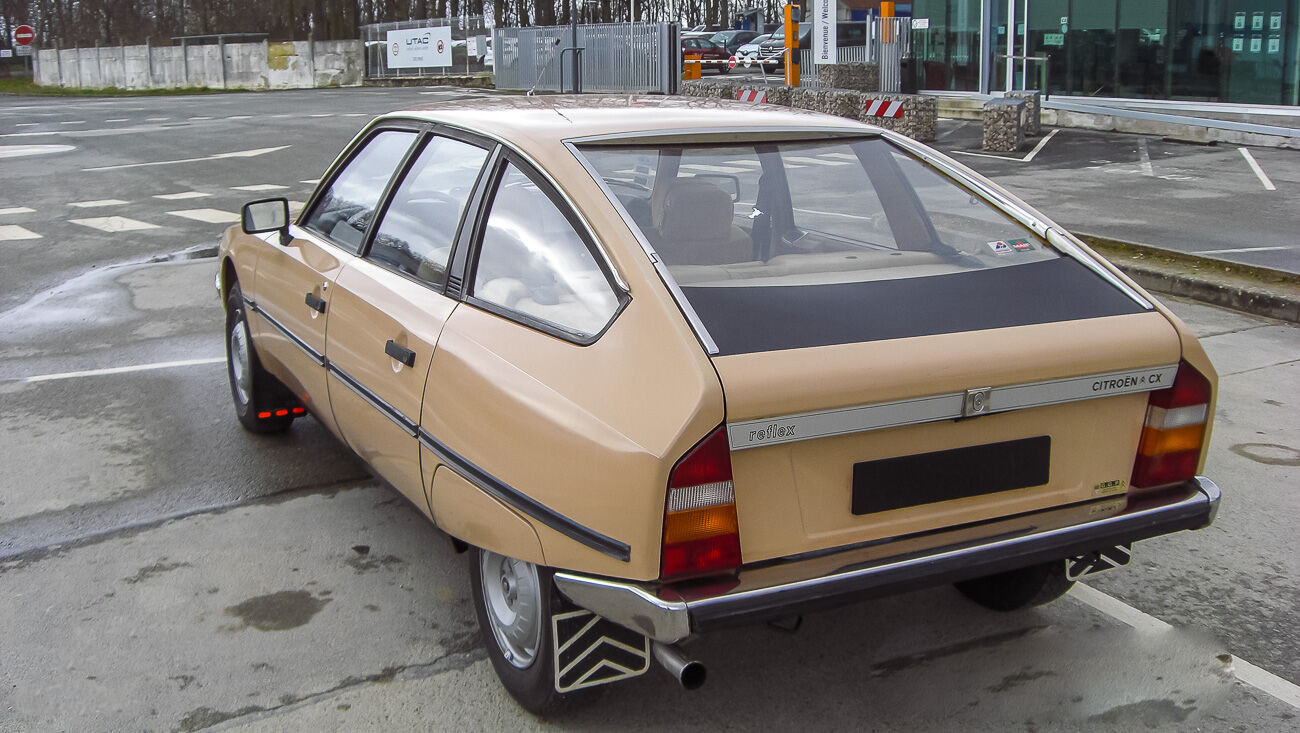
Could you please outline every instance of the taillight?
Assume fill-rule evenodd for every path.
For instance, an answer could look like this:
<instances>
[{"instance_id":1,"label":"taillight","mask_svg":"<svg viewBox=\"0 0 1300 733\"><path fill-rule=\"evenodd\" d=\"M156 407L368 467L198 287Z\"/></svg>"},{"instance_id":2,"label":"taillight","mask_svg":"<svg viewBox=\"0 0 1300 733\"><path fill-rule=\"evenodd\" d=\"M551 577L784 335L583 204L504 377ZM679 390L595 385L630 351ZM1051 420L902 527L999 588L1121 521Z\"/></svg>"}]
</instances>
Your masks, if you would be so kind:
<instances>
[{"instance_id":1,"label":"taillight","mask_svg":"<svg viewBox=\"0 0 1300 733\"><path fill-rule=\"evenodd\" d=\"M1210 382L1185 361L1181 360L1172 387L1150 393L1145 422L1130 483L1131 487L1139 489L1166 485L1191 479L1195 473L1203 445L1211 395Z\"/></svg>"},{"instance_id":2,"label":"taillight","mask_svg":"<svg viewBox=\"0 0 1300 733\"><path fill-rule=\"evenodd\" d=\"M661 560L661 578L674 580L715 574L736 569L741 563L738 524L735 508L729 445L725 430L719 427L684 456L674 468L669 478Z\"/></svg>"}]
</instances>

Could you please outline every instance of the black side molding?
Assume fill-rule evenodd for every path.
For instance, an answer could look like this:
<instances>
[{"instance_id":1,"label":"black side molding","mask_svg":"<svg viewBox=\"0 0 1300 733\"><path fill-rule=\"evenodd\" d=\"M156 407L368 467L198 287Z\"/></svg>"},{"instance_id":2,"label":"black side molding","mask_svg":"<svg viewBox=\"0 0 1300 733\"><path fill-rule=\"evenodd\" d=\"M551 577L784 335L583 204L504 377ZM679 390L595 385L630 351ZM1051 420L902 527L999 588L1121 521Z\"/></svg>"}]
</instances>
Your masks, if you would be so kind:
<instances>
[{"instance_id":1,"label":"black side molding","mask_svg":"<svg viewBox=\"0 0 1300 733\"><path fill-rule=\"evenodd\" d=\"M419 441L463 477L494 497L578 542L623 562L630 561L630 546L587 527L557 512L508 485L443 444L422 427L419 431Z\"/></svg>"}]
</instances>

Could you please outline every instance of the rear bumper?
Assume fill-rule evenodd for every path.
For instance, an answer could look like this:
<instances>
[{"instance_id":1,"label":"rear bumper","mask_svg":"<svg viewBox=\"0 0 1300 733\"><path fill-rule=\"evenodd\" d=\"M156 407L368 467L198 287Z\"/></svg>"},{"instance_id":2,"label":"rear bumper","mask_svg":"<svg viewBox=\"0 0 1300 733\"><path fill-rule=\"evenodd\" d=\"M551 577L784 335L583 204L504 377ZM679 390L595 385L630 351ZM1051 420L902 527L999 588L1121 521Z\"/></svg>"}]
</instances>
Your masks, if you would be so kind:
<instances>
[{"instance_id":1,"label":"rear bumper","mask_svg":"<svg viewBox=\"0 0 1300 733\"><path fill-rule=\"evenodd\" d=\"M981 576L1175 532L1209 526L1217 512L1221 492L1211 480L1200 477L1151 497L1144 497L1117 513L1114 498L925 535L839 549L745 567L722 588L715 579L709 586L663 586L653 583L627 582L563 572L554 575L557 588L576 604L660 642L673 643L693 634L833 607L861 600Z\"/></svg>"}]
</instances>

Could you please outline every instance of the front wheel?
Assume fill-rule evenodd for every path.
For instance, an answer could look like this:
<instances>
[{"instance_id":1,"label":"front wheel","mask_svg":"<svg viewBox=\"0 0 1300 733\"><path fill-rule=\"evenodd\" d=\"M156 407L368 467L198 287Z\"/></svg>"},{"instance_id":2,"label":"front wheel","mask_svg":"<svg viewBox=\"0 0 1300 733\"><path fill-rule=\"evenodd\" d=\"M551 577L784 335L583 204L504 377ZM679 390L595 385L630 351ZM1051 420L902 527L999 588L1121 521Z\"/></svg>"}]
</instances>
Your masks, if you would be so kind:
<instances>
[{"instance_id":1,"label":"front wheel","mask_svg":"<svg viewBox=\"0 0 1300 733\"><path fill-rule=\"evenodd\" d=\"M487 653L502 684L524 709L539 715L557 711L565 699L555 689L551 651L552 641L552 606L553 588L551 572L532 563L508 557L480 548L473 548L469 554L472 592L477 617Z\"/></svg>"},{"instance_id":2,"label":"front wheel","mask_svg":"<svg viewBox=\"0 0 1300 733\"><path fill-rule=\"evenodd\" d=\"M1047 604L1059 598L1069 591L1074 583L1066 577L1066 561L1060 560L1041 564L956 583L955 587L969 599L989 609L999 611L1014 611Z\"/></svg>"},{"instance_id":3,"label":"front wheel","mask_svg":"<svg viewBox=\"0 0 1300 733\"><path fill-rule=\"evenodd\" d=\"M294 410L298 405L296 398L272 375L263 368L256 354L248 327L246 309L239 283L231 285L227 300L226 337L227 369L232 398L239 421L247 431L260 434L285 432L301 410Z\"/></svg>"}]
</instances>

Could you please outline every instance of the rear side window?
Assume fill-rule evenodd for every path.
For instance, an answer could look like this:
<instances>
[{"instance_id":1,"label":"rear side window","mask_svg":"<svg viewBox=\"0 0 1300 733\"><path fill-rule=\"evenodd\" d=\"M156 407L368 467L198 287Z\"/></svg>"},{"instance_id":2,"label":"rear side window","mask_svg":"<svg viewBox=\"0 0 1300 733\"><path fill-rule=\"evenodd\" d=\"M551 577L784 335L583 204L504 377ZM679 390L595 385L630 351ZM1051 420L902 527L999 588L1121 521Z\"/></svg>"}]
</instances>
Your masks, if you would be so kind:
<instances>
[{"instance_id":1,"label":"rear side window","mask_svg":"<svg viewBox=\"0 0 1300 733\"><path fill-rule=\"evenodd\" d=\"M482 236L471 294L480 301L552 326L582 339L601 332L619 309L619 298L585 242L561 211L535 182L513 165L507 165L495 193Z\"/></svg>"},{"instance_id":2,"label":"rear side window","mask_svg":"<svg viewBox=\"0 0 1300 733\"><path fill-rule=\"evenodd\" d=\"M723 354L810 347L1070 320L1141 311L1141 306L1073 260L1065 257L981 196L879 137L803 141L672 145L587 146L581 150L659 258Z\"/></svg>"},{"instance_id":3,"label":"rear side window","mask_svg":"<svg viewBox=\"0 0 1300 733\"><path fill-rule=\"evenodd\" d=\"M473 145L445 137L433 137L424 148L399 187L381 222L368 254L368 258L433 285L444 284L451 249L467 202L487 156L487 151Z\"/></svg>"},{"instance_id":4,"label":"rear side window","mask_svg":"<svg viewBox=\"0 0 1300 733\"><path fill-rule=\"evenodd\" d=\"M374 135L337 175L306 221L304 226L323 235L336 243L354 251L359 249L385 187L416 137L415 132L388 130Z\"/></svg>"}]
</instances>

